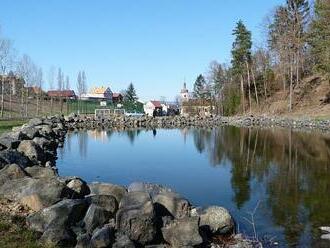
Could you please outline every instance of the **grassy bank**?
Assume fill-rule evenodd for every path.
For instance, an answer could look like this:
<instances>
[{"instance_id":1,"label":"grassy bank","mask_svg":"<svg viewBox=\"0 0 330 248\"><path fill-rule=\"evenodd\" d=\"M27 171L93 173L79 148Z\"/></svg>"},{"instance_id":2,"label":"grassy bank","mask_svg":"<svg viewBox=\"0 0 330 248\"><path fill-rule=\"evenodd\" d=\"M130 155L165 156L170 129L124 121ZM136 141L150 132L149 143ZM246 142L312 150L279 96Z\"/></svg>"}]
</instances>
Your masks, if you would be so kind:
<instances>
[{"instance_id":1,"label":"grassy bank","mask_svg":"<svg viewBox=\"0 0 330 248\"><path fill-rule=\"evenodd\" d=\"M0 212L0 247L13 248L19 247L24 248L40 248L42 247L37 241L39 237L38 234L27 229L25 222L25 218L21 216L12 216L6 213Z\"/></svg>"},{"instance_id":2,"label":"grassy bank","mask_svg":"<svg viewBox=\"0 0 330 248\"><path fill-rule=\"evenodd\" d=\"M10 131L13 127L22 125L27 122L25 121L27 120L0 120L0 134L1 134L7 131Z\"/></svg>"},{"instance_id":3,"label":"grassy bank","mask_svg":"<svg viewBox=\"0 0 330 248\"><path fill-rule=\"evenodd\" d=\"M26 207L15 202L0 198L0 247L12 248L16 247L29 248L37 248L42 247L38 242L39 235L32 231L27 229L25 218L33 212Z\"/></svg>"}]
</instances>

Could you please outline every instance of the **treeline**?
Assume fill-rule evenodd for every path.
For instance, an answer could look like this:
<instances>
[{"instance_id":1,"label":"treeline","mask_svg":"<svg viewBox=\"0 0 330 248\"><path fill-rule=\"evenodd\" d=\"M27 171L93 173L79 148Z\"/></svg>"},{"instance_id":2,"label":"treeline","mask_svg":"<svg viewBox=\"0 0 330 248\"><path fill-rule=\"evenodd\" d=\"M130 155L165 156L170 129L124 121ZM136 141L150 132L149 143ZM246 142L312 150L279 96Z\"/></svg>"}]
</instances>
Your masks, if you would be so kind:
<instances>
[{"instance_id":1,"label":"treeline","mask_svg":"<svg viewBox=\"0 0 330 248\"><path fill-rule=\"evenodd\" d=\"M274 11L267 17L266 28L267 41L260 46L254 46L252 40L252 34L241 19L233 30L234 40L231 51L232 59L230 64L220 64L215 61L210 64L209 71L206 76L198 75L194 85L194 97L214 100L219 105L217 109L221 114L228 115L251 112L253 108L257 108L261 105L268 104L267 99L277 92L282 91L287 95L288 111L292 111L294 100L294 91L305 77L318 73L329 79L330 71L330 0L318 0L311 2L304 0L286 0L285 4L276 7Z\"/></svg>"},{"instance_id":2,"label":"treeline","mask_svg":"<svg viewBox=\"0 0 330 248\"><path fill-rule=\"evenodd\" d=\"M46 114L52 114L54 110L54 100L59 103L60 106L54 111L63 113L64 109L63 104L65 97L62 96L46 98L45 89L61 91L72 89L69 76L64 73L61 67L52 66L48 69L46 80L42 68L35 63L28 54L18 55L12 41L3 35L0 28L0 80L1 100L0 117L3 118L6 112L6 117L13 117L13 113L14 109L11 105L16 105L19 101L20 109L20 116L23 117L39 116L43 107ZM85 71L83 70L78 73L76 84L79 96L87 91L87 81ZM11 81L15 77L17 81L23 83L23 87L17 87L17 85ZM42 102L46 100L51 100L45 106ZM9 102L9 108L5 108L5 102ZM33 102L34 108L28 106ZM46 81L48 82L48 86L44 86Z\"/></svg>"}]
</instances>

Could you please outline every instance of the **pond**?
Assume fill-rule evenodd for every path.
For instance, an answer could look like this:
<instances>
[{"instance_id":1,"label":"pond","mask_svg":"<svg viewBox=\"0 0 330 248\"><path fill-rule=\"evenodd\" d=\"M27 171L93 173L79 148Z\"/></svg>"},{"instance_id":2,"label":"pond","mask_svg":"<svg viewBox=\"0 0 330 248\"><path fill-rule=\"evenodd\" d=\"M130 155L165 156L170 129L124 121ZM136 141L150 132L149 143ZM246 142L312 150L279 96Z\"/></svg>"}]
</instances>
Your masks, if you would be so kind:
<instances>
[{"instance_id":1,"label":"pond","mask_svg":"<svg viewBox=\"0 0 330 248\"><path fill-rule=\"evenodd\" d=\"M330 244L319 240L320 234L317 228L323 225L330 225L330 136L325 134L296 132L291 130L273 129L252 129L229 127L221 127L216 129L149 130L115 131L111 130L107 131L101 130L72 132L68 134L63 148L59 149L57 165L60 175L66 176L73 175L79 176L89 182L98 181L126 185L136 181L142 181L166 185L186 197L196 206L220 205L230 210L238 224L239 231L254 236L250 213L255 210L254 219L257 234L259 238L273 239L279 242L279 246L330 246Z\"/></svg>"}]
</instances>

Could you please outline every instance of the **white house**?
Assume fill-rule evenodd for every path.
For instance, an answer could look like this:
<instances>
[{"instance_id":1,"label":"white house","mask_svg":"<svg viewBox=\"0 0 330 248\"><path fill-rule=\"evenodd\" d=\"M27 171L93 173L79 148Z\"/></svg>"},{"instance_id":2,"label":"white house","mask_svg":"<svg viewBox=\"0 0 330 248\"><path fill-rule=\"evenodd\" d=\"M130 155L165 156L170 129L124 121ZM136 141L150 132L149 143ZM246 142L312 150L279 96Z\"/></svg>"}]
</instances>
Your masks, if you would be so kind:
<instances>
[{"instance_id":1,"label":"white house","mask_svg":"<svg viewBox=\"0 0 330 248\"><path fill-rule=\"evenodd\" d=\"M162 112L162 106L160 101L148 101L148 102L144 104L144 110L145 114L150 115L148 116L153 116L154 114L155 109L156 111L160 111L161 114Z\"/></svg>"}]
</instances>

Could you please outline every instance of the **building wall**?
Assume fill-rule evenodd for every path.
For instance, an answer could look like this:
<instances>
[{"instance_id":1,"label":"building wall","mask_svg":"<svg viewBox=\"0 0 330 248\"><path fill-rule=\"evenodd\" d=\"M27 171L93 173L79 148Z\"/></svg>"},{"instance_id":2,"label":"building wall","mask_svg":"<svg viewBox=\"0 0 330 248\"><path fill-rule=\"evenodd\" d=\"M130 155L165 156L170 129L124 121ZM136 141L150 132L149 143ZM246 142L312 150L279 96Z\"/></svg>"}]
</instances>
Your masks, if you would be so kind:
<instances>
[{"instance_id":1,"label":"building wall","mask_svg":"<svg viewBox=\"0 0 330 248\"><path fill-rule=\"evenodd\" d=\"M153 116L153 111L155 110L155 106L150 102L147 102L144 106L144 110L145 114L150 115L148 116Z\"/></svg>"}]
</instances>

